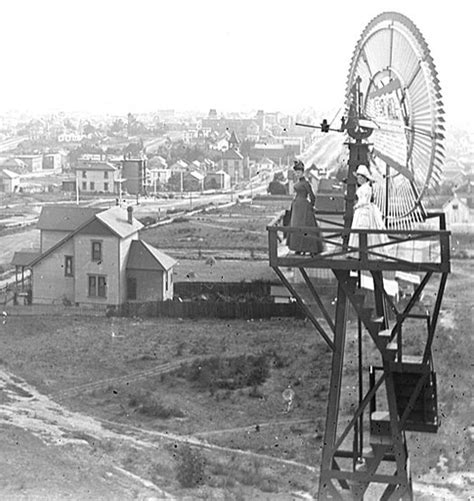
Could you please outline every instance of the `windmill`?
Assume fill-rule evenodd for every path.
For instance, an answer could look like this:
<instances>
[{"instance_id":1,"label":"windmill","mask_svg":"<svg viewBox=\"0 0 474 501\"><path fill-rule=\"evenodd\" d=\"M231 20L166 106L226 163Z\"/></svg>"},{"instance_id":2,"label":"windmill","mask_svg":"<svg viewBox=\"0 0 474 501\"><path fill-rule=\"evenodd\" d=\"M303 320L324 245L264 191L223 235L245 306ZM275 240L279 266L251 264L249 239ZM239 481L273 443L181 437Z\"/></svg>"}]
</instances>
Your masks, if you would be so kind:
<instances>
[{"instance_id":1,"label":"windmill","mask_svg":"<svg viewBox=\"0 0 474 501\"><path fill-rule=\"evenodd\" d=\"M423 196L439 182L443 163L443 114L440 89L435 67L425 40L412 21L399 13L387 12L375 17L363 31L351 59L345 99L346 114L338 131L346 134L349 157L344 212L315 211L320 227L319 236L325 243L327 251L313 257L291 255L279 244L279 233L316 233L314 229L269 225L269 263L328 346L332 356L327 412L319 481L319 499L413 499L413 492L406 432L436 433L440 424L437 409L437 385L432 353L432 346L450 265L450 236L442 213L429 213L422 205ZM375 199L385 218L386 230L351 230L356 184L354 173L360 163L370 167L375 178ZM408 303L399 303L388 293L387 278L397 273L417 274L419 281ZM349 399L343 382L349 361L345 362L349 335L356 344L356 380L356 396L350 411L341 412L341 403ZM337 296L333 309L311 275L313 269L330 269L337 280ZM289 281L284 272L288 268L298 269L312 301ZM433 301L420 307L418 302L429 283L434 291ZM370 245L370 233L386 233L388 243ZM349 246L349 233L359 234L358 248ZM347 327L351 311L357 319L355 330ZM320 125L323 133L334 130L327 121ZM363 278L371 280L371 288L362 288ZM424 224L427 219L439 224L435 229ZM416 241L425 252L418 252Z\"/></svg>"}]
</instances>

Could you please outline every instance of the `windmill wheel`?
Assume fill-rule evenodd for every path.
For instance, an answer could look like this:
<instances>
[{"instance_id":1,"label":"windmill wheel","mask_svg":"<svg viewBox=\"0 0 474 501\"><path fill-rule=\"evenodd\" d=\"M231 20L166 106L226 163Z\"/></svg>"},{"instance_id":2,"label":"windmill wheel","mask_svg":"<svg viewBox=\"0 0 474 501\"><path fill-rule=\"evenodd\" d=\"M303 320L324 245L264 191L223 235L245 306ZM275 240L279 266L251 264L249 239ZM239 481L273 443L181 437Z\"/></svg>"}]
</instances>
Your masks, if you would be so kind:
<instances>
[{"instance_id":1,"label":"windmill wheel","mask_svg":"<svg viewBox=\"0 0 474 501\"><path fill-rule=\"evenodd\" d=\"M388 227L404 229L410 228L416 222L423 221L425 216L422 199L426 192L439 184L444 160L444 122L440 88L436 69L425 39L411 20L399 13L385 12L374 18L364 30L355 48L350 66L346 92L346 104L349 109L354 93L355 83L359 85L360 114L374 123L375 127L370 139L373 144L371 159L372 172L376 180L374 187L375 199L383 213Z\"/></svg>"}]
</instances>

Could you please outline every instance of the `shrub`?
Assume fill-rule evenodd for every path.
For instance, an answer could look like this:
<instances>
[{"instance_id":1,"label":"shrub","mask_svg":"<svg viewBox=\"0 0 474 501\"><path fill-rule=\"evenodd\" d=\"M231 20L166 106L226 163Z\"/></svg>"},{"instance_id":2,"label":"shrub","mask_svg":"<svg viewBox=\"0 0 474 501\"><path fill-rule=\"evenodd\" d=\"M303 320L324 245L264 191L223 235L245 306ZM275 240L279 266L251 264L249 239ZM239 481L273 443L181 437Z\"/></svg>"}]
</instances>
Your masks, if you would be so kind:
<instances>
[{"instance_id":1,"label":"shrub","mask_svg":"<svg viewBox=\"0 0 474 501\"><path fill-rule=\"evenodd\" d=\"M172 417L184 417L185 415L183 411L177 407L168 405L155 396L150 393L139 393L131 395L128 402L129 406L135 408L137 412L145 416L163 419L168 419Z\"/></svg>"},{"instance_id":2,"label":"shrub","mask_svg":"<svg viewBox=\"0 0 474 501\"><path fill-rule=\"evenodd\" d=\"M179 448L176 453L177 469L177 473L176 477L181 486L187 488L195 487L204 483L204 477L206 462L204 457L200 451L196 449L192 449L189 445L184 445Z\"/></svg>"},{"instance_id":3,"label":"shrub","mask_svg":"<svg viewBox=\"0 0 474 501\"><path fill-rule=\"evenodd\" d=\"M186 378L190 381L195 383L202 389L209 389L214 390L215 388L228 389L232 390L249 386L253 387L262 384L267 378L269 374L269 361L267 355L239 355L241 356L227 358L219 357L214 357L202 360L196 360L186 369Z\"/></svg>"}]
</instances>

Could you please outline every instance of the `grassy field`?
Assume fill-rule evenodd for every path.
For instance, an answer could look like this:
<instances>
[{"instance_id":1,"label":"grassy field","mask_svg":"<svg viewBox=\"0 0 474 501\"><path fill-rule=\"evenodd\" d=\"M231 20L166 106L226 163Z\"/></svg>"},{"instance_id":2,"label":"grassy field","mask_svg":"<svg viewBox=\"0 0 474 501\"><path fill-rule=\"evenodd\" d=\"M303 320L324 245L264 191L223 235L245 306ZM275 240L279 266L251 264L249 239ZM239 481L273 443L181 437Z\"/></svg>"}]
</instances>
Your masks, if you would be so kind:
<instances>
[{"instance_id":1,"label":"grassy field","mask_svg":"<svg viewBox=\"0 0 474 501\"><path fill-rule=\"evenodd\" d=\"M208 442L234 449L244 449L276 458L289 459L309 465L318 464L325 408L329 359L327 349L305 322L290 319L261 322L231 321L197 321L192 323L175 320L148 321L76 317L66 324L62 318L46 317L11 317L3 327L0 344L3 362L9 370L26 379L42 391L77 411L119 423L183 435L203 435ZM101 387L68 394L65 390L105 379L118 378L149 370L166 362L184 359L204 360L212 356L231 361L238 355L264 356L269 370L268 378L261 384L230 389L209 386L206 382L190 380L186 375L192 363L177 372L136 381L119 379ZM272 492L288 492L296 487L309 491L313 488L313 477L303 469L286 477L277 464L263 461L256 469L269 468L269 473L262 476L254 475L252 488L272 485ZM210 485L218 485L227 471L218 466L224 459L218 455L210 463ZM282 393L290 383L296 391L295 406L288 413ZM233 483L243 478L247 462L237 461ZM126 465L129 469L139 471L141 462ZM242 428L246 429L213 434L215 430ZM136 412L144 409L142 404L148 404L148 410ZM262 427L257 433L255 425Z\"/></svg>"},{"instance_id":2,"label":"grassy field","mask_svg":"<svg viewBox=\"0 0 474 501\"><path fill-rule=\"evenodd\" d=\"M283 210L289 208L290 200L267 200L256 201L251 205L247 203L236 204L232 207L211 209L206 212L194 215L177 218L175 222L165 225L150 229L145 229L140 233L143 239L159 248L219 249L253 249L268 250L268 238L265 229L272 219Z\"/></svg>"},{"instance_id":3,"label":"grassy field","mask_svg":"<svg viewBox=\"0 0 474 501\"><path fill-rule=\"evenodd\" d=\"M320 461L331 360L329 350L309 323L292 319L276 319L262 322L165 319L153 320L75 316L10 316L0 328L0 364L68 408L108 421L128 435L135 430L199 437L210 445L201 449L207 461L205 485L191 491L182 490L176 480L174 444L156 441L156 448L149 455L121 444L104 443L93 448L99 458L101 453L128 470L164 485L178 496L205 499L294 499L294 491L315 492ZM474 341L472 277L474 273L474 261L463 259L453 261L453 271L449 278L435 339L433 355L438 384L438 406L442 424L437 434L408 434L410 457L415 480L423 479L430 471L440 477L448 472L473 470L473 444L468 429L474 425L471 383ZM143 231L141 237L160 248L205 249L268 248L265 227L276 214L288 207L288 201L261 201L183 218L171 224ZM203 259L180 260L176 268L175 281L234 281L275 278L266 260L217 260L210 262ZM348 324L344 388L341 403L341 421L346 420L353 413L357 367L356 360L355 323L352 315ZM413 351L421 350L424 335L414 326L405 330ZM282 393L290 384L296 397L289 411ZM428 287L423 300L427 307L435 301L436 288ZM469 238L458 238L453 244L459 253L471 243ZM364 371L376 357L370 347L365 355ZM183 364L163 372L160 368L180 360ZM242 455L241 450L253 452L253 456ZM267 377L258 380L259 370ZM260 365L251 365L256 356Z\"/></svg>"},{"instance_id":4,"label":"grassy field","mask_svg":"<svg viewBox=\"0 0 474 501\"><path fill-rule=\"evenodd\" d=\"M126 426L199 437L209 443L233 450L243 449L267 456L318 467L326 407L330 360L329 351L309 324L291 319L258 322L228 321L141 320L136 319L72 317L66 323L62 317L10 317L1 329L0 348L3 364L14 373L25 378L42 391L75 410ZM474 424L471 387L473 340L473 302L469 287L474 267L473 261L463 260L454 262L454 270L449 280L434 346L434 362L437 373L439 408L442 425L437 435L409 433L409 447L415 481L430 472L472 470L472 448L468 428ZM315 493L315 474L298 467L292 468L261 458L243 458L228 452L208 452L206 489L225 488L232 493L240 492L244 499L258 499L257 492L287 493L299 490ZM258 384L231 387L211 384L213 374L206 360L213 357L228 367L240 356L265 356L268 372L266 380ZM356 366L355 323L348 324L348 340L346 354L345 389L341 403L342 420L350 416ZM144 458L115 448L111 454L129 470L139 472L143 467ZM133 376L179 359L186 361L181 369L138 380ZM290 384L295 392L294 404L288 413L282 393ZM427 290L424 301L427 305L434 301L435 288ZM411 345L415 352L422 338L414 332ZM106 379L106 384L93 387L82 386ZM204 489L197 497L209 498L209 490ZM163 456L157 456L151 461L165 461ZM439 464L442 456L445 460L441 471ZM79 392L66 391L79 386ZM171 468L165 475L174 476Z\"/></svg>"}]
</instances>

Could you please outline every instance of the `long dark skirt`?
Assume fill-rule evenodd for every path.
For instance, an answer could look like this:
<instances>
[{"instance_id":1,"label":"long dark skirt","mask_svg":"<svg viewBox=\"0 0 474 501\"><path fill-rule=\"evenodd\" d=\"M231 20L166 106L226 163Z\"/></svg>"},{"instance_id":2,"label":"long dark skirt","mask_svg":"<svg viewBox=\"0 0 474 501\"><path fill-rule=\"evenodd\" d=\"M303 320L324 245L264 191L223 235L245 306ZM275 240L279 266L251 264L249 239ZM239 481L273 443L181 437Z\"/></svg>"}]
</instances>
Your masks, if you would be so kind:
<instances>
[{"instance_id":1,"label":"long dark skirt","mask_svg":"<svg viewBox=\"0 0 474 501\"><path fill-rule=\"evenodd\" d=\"M290 250L297 252L319 253L323 251L323 242L317 237L321 237L319 230L316 232L310 232L301 233L290 233L288 239L288 246ZM292 202L291 210L290 227L303 227L318 228L318 226L313 211L312 205L305 199L298 197Z\"/></svg>"}]
</instances>

